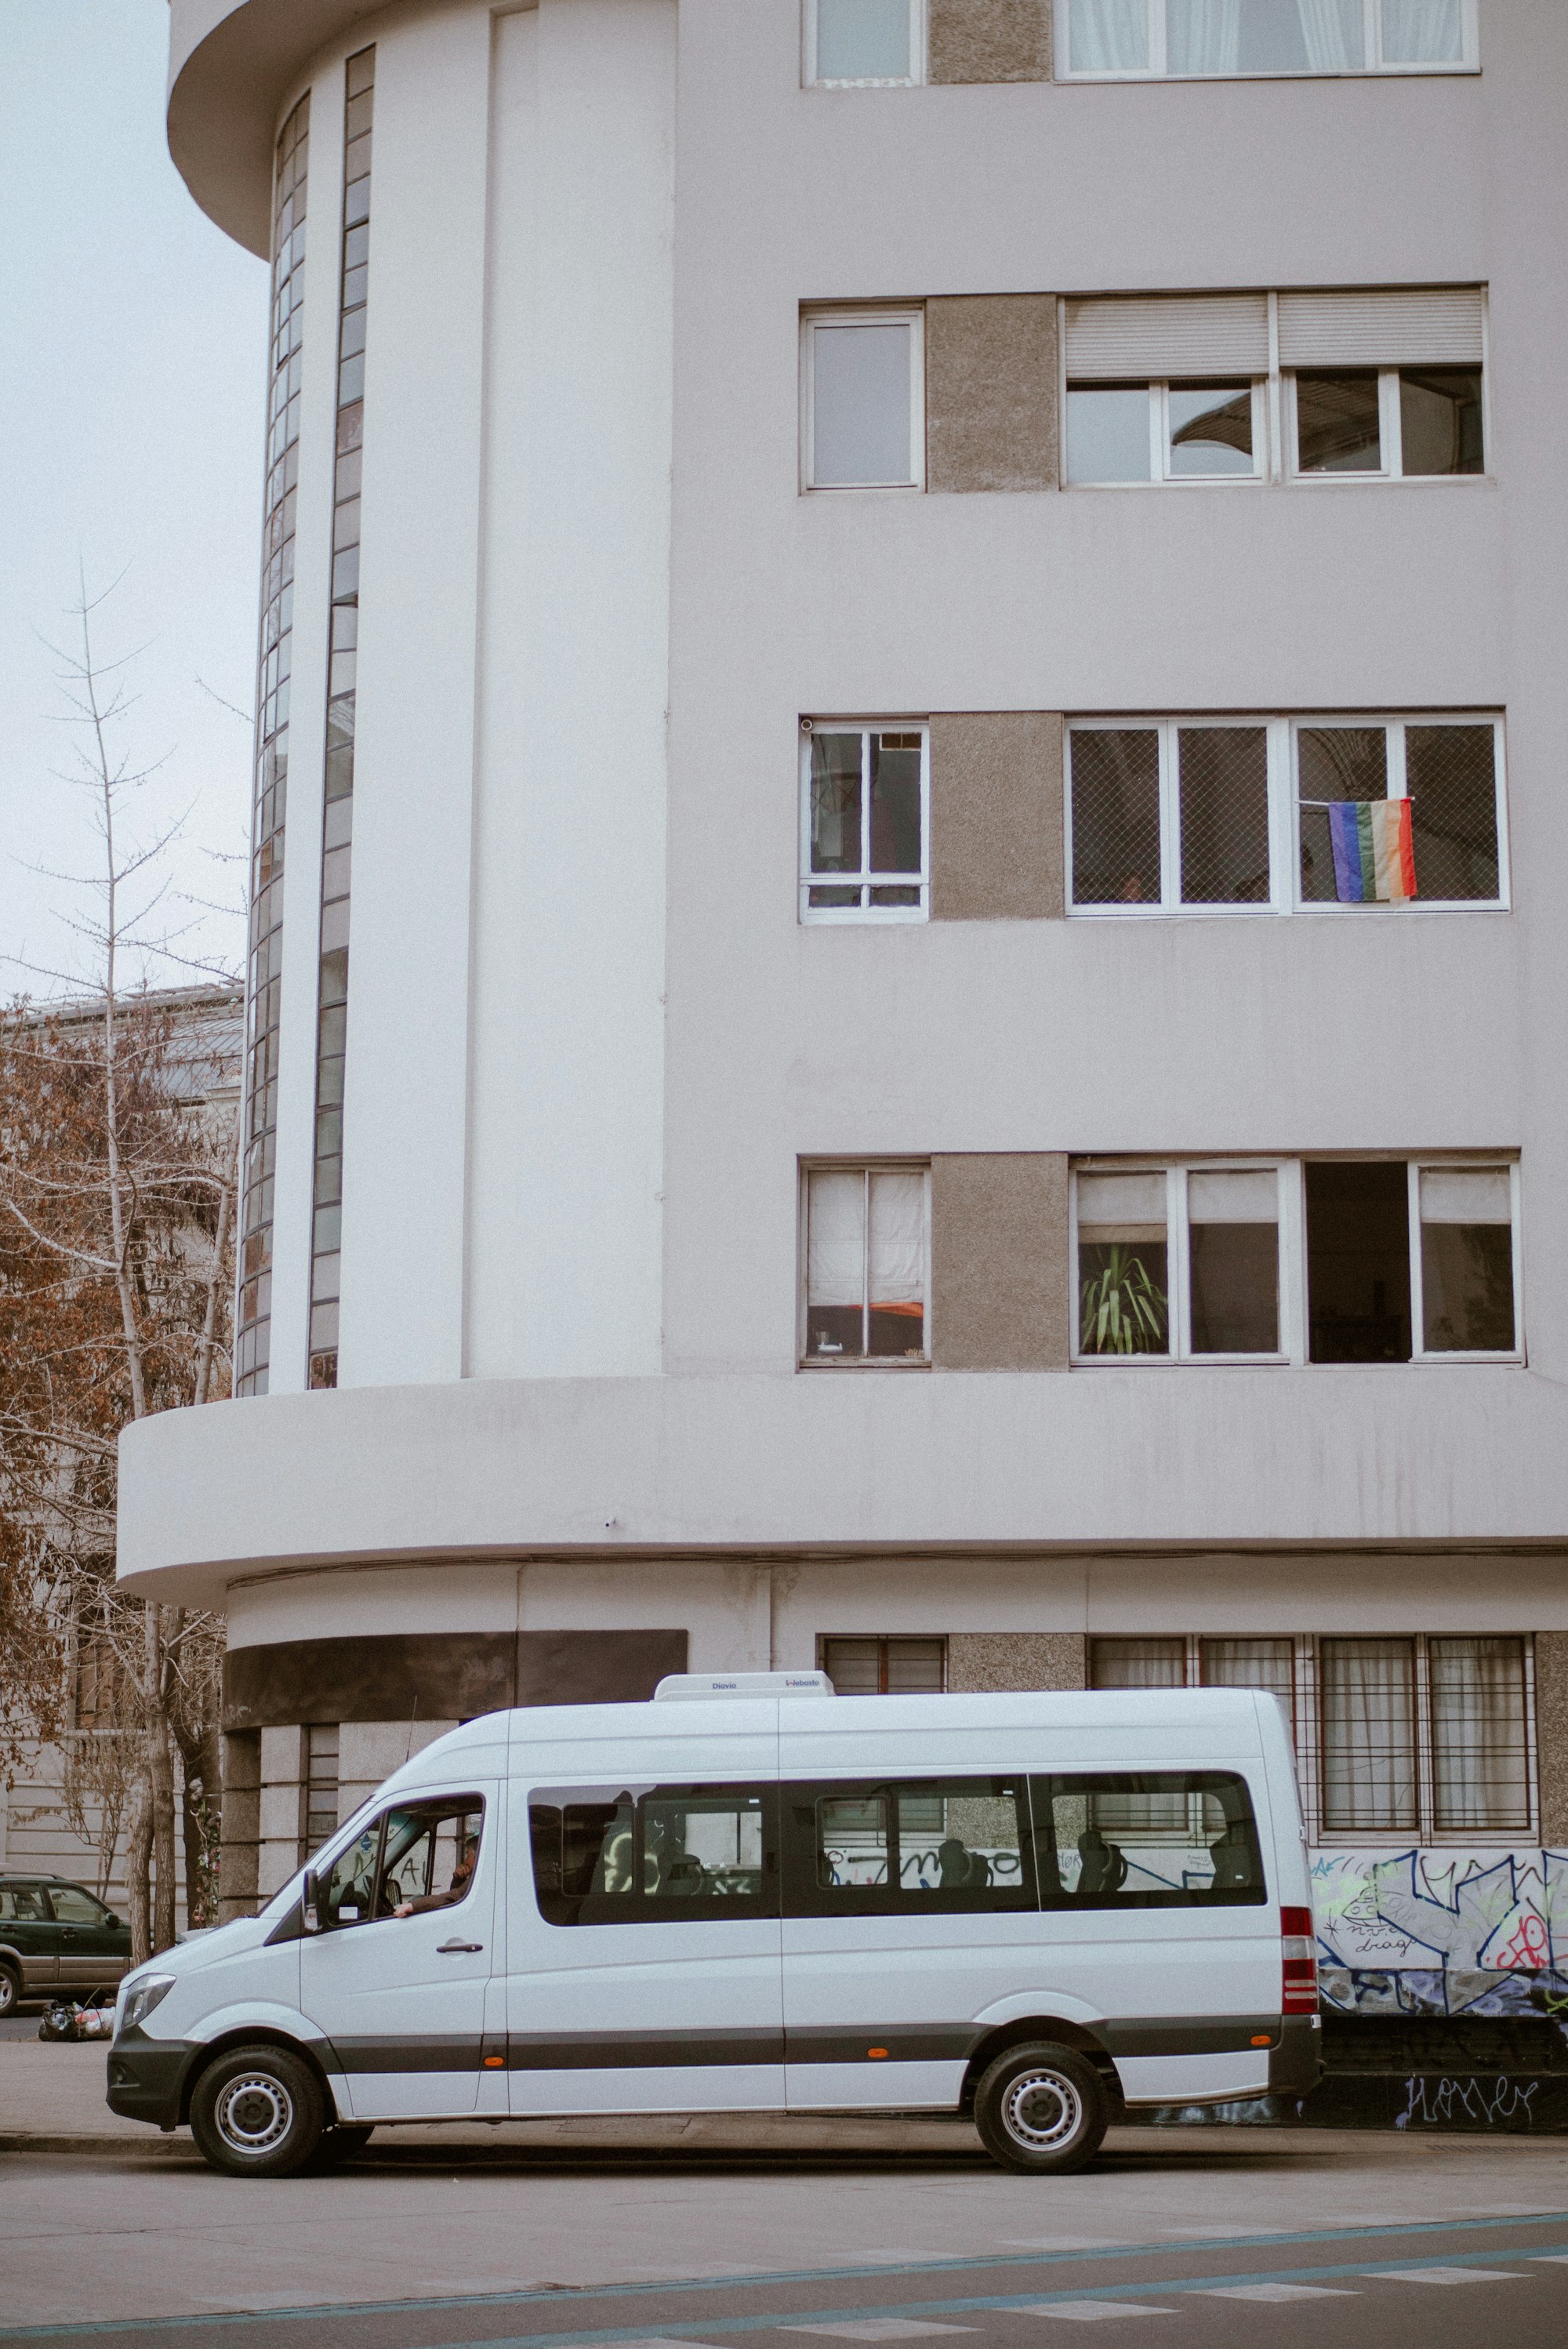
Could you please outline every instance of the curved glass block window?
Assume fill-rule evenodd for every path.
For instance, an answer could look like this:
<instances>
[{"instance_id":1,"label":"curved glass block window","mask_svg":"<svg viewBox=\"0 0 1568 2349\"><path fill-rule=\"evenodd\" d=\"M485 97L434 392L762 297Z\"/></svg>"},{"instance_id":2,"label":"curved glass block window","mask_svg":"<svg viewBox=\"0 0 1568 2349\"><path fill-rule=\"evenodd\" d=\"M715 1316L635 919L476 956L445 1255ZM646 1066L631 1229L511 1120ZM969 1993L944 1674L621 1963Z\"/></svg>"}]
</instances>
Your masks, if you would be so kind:
<instances>
[{"instance_id":1,"label":"curved glass block window","mask_svg":"<svg viewBox=\"0 0 1568 2349\"><path fill-rule=\"evenodd\" d=\"M304 303L309 117L308 93L291 112L277 140L274 168L270 375L247 973L247 1041L234 1393L245 1397L268 1392L284 851Z\"/></svg>"},{"instance_id":2,"label":"curved glass block window","mask_svg":"<svg viewBox=\"0 0 1568 2349\"><path fill-rule=\"evenodd\" d=\"M372 47L348 58L346 67L345 160L331 609L323 845L309 1371L309 1387L320 1390L336 1385L340 1291L344 1078L346 1063L356 725L361 484L375 59Z\"/></svg>"},{"instance_id":3,"label":"curved glass block window","mask_svg":"<svg viewBox=\"0 0 1568 2349\"><path fill-rule=\"evenodd\" d=\"M1222 78L1457 71L1476 68L1478 10L1474 0L1058 0L1058 18L1065 19L1059 68L1065 76L1096 78Z\"/></svg>"},{"instance_id":4,"label":"curved glass block window","mask_svg":"<svg viewBox=\"0 0 1568 2349\"><path fill-rule=\"evenodd\" d=\"M870 918L905 921L923 918L928 908L929 738L927 727L897 720L866 725L817 722L802 733L802 823L801 919L813 922Z\"/></svg>"}]
</instances>

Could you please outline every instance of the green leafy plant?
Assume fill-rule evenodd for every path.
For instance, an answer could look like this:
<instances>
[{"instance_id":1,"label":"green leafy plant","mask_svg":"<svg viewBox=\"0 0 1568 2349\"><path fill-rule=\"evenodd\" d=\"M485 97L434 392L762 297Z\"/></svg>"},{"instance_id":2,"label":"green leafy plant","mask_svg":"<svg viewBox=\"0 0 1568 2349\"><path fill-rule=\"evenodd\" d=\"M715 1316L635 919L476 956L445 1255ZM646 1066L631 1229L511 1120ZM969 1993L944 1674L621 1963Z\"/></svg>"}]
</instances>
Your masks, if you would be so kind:
<instances>
[{"instance_id":1,"label":"green leafy plant","mask_svg":"<svg viewBox=\"0 0 1568 2349\"><path fill-rule=\"evenodd\" d=\"M1104 1249L1101 1269L1082 1281L1080 1299L1080 1342L1083 1352L1124 1355L1164 1352L1167 1342L1167 1294L1151 1278L1143 1259L1135 1248L1112 1243Z\"/></svg>"}]
</instances>

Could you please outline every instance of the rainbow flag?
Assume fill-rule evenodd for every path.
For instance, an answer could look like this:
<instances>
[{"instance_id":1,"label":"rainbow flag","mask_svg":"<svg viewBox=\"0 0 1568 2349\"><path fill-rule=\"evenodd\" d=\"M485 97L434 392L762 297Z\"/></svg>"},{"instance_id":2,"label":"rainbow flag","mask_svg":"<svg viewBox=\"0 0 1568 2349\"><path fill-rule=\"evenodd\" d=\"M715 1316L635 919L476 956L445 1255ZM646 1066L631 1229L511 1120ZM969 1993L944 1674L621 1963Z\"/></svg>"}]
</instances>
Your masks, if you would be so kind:
<instances>
[{"instance_id":1,"label":"rainbow flag","mask_svg":"<svg viewBox=\"0 0 1568 2349\"><path fill-rule=\"evenodd\" d=\"M1330 802L1327 811L1337 898L1341 902L1407 902L1417 895L1410 802L1400 798L1372 802Z\"/></svg>"}]
</instances>

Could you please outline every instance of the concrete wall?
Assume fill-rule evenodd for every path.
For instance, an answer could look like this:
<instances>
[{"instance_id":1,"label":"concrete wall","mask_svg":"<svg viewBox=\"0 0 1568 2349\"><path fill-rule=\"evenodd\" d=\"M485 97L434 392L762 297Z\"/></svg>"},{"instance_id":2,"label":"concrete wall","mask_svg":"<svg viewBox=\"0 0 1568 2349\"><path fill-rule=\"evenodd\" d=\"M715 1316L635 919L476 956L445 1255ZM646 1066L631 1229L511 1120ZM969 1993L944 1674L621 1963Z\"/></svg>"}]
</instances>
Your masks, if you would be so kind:
<instances>
[{"instance_id":1,"label":"concrete wall","mask_svg":"<svg viewBox=\"0 0 1568 2349\"><path fill-rule=\"evenodd\" d=\"M1063 725L1060 717L1046 712L938 713L931 720L932 919L986 921L1058 917L1064 913Z\"/></svg>"}]
</instances>

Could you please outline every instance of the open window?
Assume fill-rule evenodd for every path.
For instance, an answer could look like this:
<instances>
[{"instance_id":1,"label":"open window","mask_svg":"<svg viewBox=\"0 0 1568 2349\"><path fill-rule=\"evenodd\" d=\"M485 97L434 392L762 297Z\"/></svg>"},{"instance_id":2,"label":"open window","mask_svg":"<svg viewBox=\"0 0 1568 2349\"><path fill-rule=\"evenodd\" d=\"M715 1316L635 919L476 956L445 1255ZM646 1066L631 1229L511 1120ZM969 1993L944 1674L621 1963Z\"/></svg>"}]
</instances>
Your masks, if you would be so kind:
<instances>
[{"instance_id":1,"label":"open window","mask_svg":"<svg viewBox=\"0 0 1568 2349\"><path fill-rule=\"evenodd\" d=\"M320 1923L323 1930L390 1920L459 1906L469 1894L478 1863L484 1822L484 1802L475 1794L393 1805L366 1822L351 1843L335 1857L322 1878Z\"/></svg>"},{"instance_id":2,"label":"open window","mask_svg":"<svg viewBox=\"0 0 1568 2349\"><path fill-rule=\"evenodd\" d=\"M812 924L853 921L907 922L925 918L929 904L929 727L908 719L865 722L802 720L800 917Z\"/></svg>"}]
</instances>

